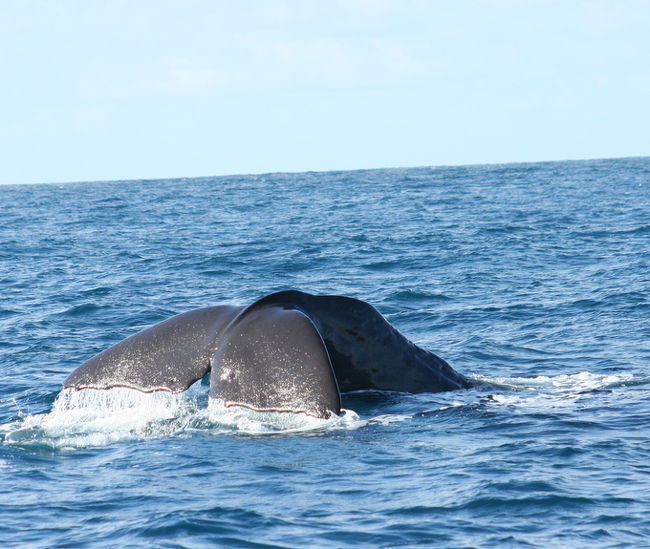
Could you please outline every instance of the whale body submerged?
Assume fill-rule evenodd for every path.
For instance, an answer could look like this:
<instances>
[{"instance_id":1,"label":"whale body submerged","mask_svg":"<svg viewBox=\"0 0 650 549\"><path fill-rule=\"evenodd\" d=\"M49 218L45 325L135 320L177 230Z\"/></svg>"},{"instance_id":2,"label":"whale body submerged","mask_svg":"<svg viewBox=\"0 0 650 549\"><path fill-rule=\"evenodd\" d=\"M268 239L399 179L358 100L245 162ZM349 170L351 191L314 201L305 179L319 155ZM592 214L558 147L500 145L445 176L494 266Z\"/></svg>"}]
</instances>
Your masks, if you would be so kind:
<instances>
[{"instance_id":1,"label":"whale body submerged","mask_svg":"<svg viewBox=\"0 0 650 549\"><path fill-rule=\"evenodd\" d=\"M260 411L299 412L322 418L341 413L341 392L361 390L389 390L415 393L447 391L470 387L470 382L440 357L413 344L397 330L370 304L353 298L327 295L319 296L293 290L268 295L246 307L224 305L202 308L180 314L135 334L93 357L73 371L64 383L64 388L85 389L109 389L115 387L126 387L145 392L162 391L181 393L210 372L210 397L221 400L227 406L243 406Z\"/></svg>"}]
</instances>

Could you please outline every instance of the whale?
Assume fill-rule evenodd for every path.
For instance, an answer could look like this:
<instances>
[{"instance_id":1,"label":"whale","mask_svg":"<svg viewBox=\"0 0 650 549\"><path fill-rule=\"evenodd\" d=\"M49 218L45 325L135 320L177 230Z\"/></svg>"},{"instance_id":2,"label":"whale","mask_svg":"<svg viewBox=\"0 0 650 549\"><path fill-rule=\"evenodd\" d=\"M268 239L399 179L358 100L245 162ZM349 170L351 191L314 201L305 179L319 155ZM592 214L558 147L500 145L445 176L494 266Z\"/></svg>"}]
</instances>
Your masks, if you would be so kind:
<instances>
[{"instance_id":1,"label":"whale","mask_svg":"<svg viewBox=\"0 0 650 549\"><path fill-rule=\"evenodd\" d=\"M124 387L144 392L165 391L180 394L209 373L209 397L220 400L225 406L240 406L259 411L302 413L319 418L327 418L341 413L341 394L354 391L373 390L415 393L448 391L469 388L472 383L439 356L414 344L389 323L375 307L359 299L333 295L315 295L296 290L287 290L267 295L247 306L218 305L193 310L179 314L139 332L92 357L73 371L64 382L65 389L106 389Z\"/></svg>"}]
</instances>

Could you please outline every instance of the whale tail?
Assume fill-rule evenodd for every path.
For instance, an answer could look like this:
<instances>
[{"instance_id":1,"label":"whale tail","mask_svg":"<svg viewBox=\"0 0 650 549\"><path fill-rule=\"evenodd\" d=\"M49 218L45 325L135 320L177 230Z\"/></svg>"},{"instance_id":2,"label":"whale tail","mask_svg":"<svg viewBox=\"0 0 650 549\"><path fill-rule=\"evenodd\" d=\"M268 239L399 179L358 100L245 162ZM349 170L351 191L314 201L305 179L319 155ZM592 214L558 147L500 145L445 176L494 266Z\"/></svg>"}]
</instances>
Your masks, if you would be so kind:
<instances>
[{"instance_id":1,"label":"whale tail","mask_svg":"<svg viewBox=\"0 0 650 549\"><path fill-rule=\"evenodd\" d=\"M300 412L323 418L340 412L341 402L340 391L385 390L412 392L437 392L469 387L471 382L440 357L415 345L397 330L371 305L356 299L339 296L316 296L292 290L268 295L246 308L225 306L203 308L178 315L134 335L93 357L71 373L63 385L67 388L109 389L113 387L127 387L146 392L158 391L181 392L211 371L210 396L223 402L226 406L239 405L262 411Z\"/></svg>"},{"instance_id":2,"label":"whale tail","mask_svg":"<svg viewBox=\"0 0 650 549\"><path fill-rule=\"evenodd\" d=\"M240 405L262 411L291 411L326 418L341 411L340 394L326 347L312 321L302 312L289 307L256 303L247 308L223 306L203 308L178 315L135 334L93 357L72 372L64 383L64 388L87 389L107 389L125 387L145 392L162 391L180 393L212 370L210 396L221 400L227 405Z\"/></svg>"}]
</instances>

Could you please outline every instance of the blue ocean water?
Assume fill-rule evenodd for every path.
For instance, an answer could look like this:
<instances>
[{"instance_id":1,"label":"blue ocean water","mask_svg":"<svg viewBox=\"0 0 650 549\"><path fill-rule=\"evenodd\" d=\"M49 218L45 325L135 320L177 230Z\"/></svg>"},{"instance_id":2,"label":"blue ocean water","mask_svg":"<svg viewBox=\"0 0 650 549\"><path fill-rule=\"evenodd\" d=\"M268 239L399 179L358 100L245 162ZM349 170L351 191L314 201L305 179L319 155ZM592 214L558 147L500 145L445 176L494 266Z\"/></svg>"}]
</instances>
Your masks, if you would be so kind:
<instances>
[{"instance_id":1,"label":"blue ocean water","mask_svg":"<svg viewBox=\"0 0 650 549\"><path fill-rule=\"evenodd\" d=\"M0 547L335 547L546 548L561 547L650 548L650 157L614 160L242 176L207 178L0 187ZM247 304L268 293L288 288L356 297L372 303L412 341L440 355L479 384L475 389L436 394L356 393L344 396L345 416L332 422L299 421L207 410L207 385L199 383L184 397L134 395L126 389L88 396L86 403L57 399L64 379L80 363L114 343L176 313L216 303Z\"/></svg>"}]
</instances>

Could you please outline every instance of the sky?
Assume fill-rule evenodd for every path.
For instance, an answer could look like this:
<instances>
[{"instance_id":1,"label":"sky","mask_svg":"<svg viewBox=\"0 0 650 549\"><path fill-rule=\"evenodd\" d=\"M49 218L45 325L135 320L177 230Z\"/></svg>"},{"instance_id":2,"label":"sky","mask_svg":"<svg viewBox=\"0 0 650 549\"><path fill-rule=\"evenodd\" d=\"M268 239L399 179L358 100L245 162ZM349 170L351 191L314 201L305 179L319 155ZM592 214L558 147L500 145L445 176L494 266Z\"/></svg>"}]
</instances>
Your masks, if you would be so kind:
<instances>
[{"instance_id":1,"label":"sky","mask_svg":"<svg viewBox=\"0 0 650 549\"><path fill-rule=\"evenodd\" d=\"M287 171L311 171L642 156L650 155L650 2L645 0L327 0L56 0L0 0L0 184L190 177Z\"/></svg>"}]
</instances>

